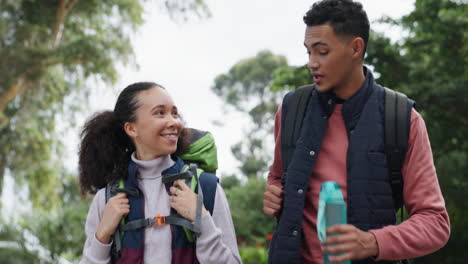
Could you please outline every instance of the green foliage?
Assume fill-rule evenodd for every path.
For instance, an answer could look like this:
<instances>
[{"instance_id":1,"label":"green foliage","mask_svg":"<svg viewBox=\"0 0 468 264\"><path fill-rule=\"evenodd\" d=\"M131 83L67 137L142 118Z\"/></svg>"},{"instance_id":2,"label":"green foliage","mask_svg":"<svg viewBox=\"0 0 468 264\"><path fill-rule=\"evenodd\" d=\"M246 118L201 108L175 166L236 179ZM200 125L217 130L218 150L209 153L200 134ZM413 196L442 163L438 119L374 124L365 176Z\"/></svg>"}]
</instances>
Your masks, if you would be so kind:
<instances>
[{"instance_id":1,"label":"green foliage","mask_svg":"<svg viewBox=\"0 0 468 264\"><path fill-rule=\"evenodd\" d=\"M305 66L284 66L275 70L273 74L273 81L270 90L274 92L284 90L294 90L302 86L310 84L312 82L310 73L309 69Z\"/></svg>"},{"instance_id":2,"label":"green foliage","mask_svg":"<svg viewBox=\"0 0 468 264\"><path fill-rule=\"evenodd\" d=\"M268 234L272 233L276 224L274 218L267 216L263 213L263 192L265 191L266 181L262 178L249 178L247 182L231 188L226 191L237 236L242 241L242 245L253 246L257 246L259 243L264 244Z\"/></svg>"},{"instance_id":3,"label":"green foliage","mask_svg":"<svg viewBox=\"0 0 468 264\"><path fill-rule=\"evenodd\" d=\"M35 208L47 200L50 207L56 203L58 197L41 195L49 192L59 184L62 144L56 133L57 114L65 112L72 113L85 105L89 88L83 85L84 80L92 76L111 84L117 79L116 62L128 63L133 53L128 32L142 23L143 6L137 1L79 1L75 0L51 1L0 1L0 55L3 59L0 63L0 112L3 119L0 123L0 145L5 146L0 149L0 182L6 169L10 171L18 185L26 183L36 188L31 188L30 195Z\"/></svg>"},{"instance_id":4,"label":"green foliage","mask_svg":"<svg viewBox=\"0 0 468 264\"><path fill-rule=\"evenodd\" d=\"M80 258L85 239L84 225L88 210L90 199L82 199L79 193L79 187L76 178L71 175L65 175L58 193L62 204L54 210L37 210L25 216L23 222L20 223L23 228L35 236L38 241L38 244L45 248L49 251L50 259L55 260L62 258L70 260L76 260ZM34 219L34 221L29 220Z\"/></svg>"},{"instance_id":5,"label":"green foliage","mask_svg":"<svg viewBox=\"0 0 468 264\"><path fill-rule=\"evenodd\" d=\"M222 187L225 191L229 190L234 187L240 185L240 181L239 178L234 175L223 175L221 178L220 183Z\"/></svg>"},{"instance_id":6,"label":"green foliage","mask_svg":"<svg viewBox=\"0 0 468 264\"><path fill-rule=\"evenodd\" d=\"M143 0L92 0L88 1L70 0L50 0L40 1L18 0L16 1L0 1L0 89L0 175L0 184L7 169L15 178L17 184L28 184L42 190L49 190L58 183L59 179L55 179L60 170L62 145L57 133L57 116L61 114L70 115L64 120L73 126L74 113L85 107L91 87L84 85L86 80L101 80L108 84L115 83L118 75L116 68L118 63L126 65L132 61L133 53L130 33L143 23ZM181 1L165 1L164 9L174 17L195 11L207 8L202 0L183 0ZM42 205L41 194L32 190L30 196L35 206ZM56 197L47 197L50 204L54 203Z\"/></svg>"},{"instance_id":7,"label":"green foliage","mask_svg":"<svg viewBox=\"0 0 468 264\"><path fill-rule=\"evenodd\" d=\"M0 263L11 263L24 264L39 263L39 258L34 254L28 251L24 246L24 240L22 232L17 228L19 227L9 225L0 220Z\"/></svg>"},{"instance_id":8,"label":"green foliage","mask_svg":"<svg viewBox=\"0 0 468 264\"><path fill-rule=\"evenodd\" d=\"M267 143L266 139L271 139L271 132L273 128L273 120L279 104L284 93L283 91L272 91L270 88L275 72L280 69L288 67L287 62L284 56L275 55L269 51L260 51L255 57L242 60L234 65L227 73L219 75L215 79L212 91L222 99L229 105L246 114L251 122L252 127L245 133L245 140L232 146L231 150L235 158L239 160L241 164L240 168L244 175L248 177L259 177L266 171L268 163L271 159L271 153L264 151L271 141Z\"/></svg>"},{"instance_id":9,"label":"green foliage","mask_svg":"<svg viewBox=\"0 0 468 264\"><path fill-rule=\"evenodd\" d=\"M242 261L245 264L266 264L268 259L268 250L263 247L240 247L239 250Z\"/></svg>"},{"instance_id":10,"label":"green foliage","mask_svg":"<svg viewBox=\"0 0 468 264\"><path fill-rule=\"evenodd\" d=\"M252 104L253 100L258 99L260 105L265 104L276 98L275 94L269 93L268 87L272 79L273 73L276 69L288 65L285 57L272 54L270 51L260 51L255 57L242 60L233 66L228 73L219 75L215 79L212 91L223 99L228 104L233 106L238 110L245 112L249 112L258 104Z\"/></svg>"}]
</instances>

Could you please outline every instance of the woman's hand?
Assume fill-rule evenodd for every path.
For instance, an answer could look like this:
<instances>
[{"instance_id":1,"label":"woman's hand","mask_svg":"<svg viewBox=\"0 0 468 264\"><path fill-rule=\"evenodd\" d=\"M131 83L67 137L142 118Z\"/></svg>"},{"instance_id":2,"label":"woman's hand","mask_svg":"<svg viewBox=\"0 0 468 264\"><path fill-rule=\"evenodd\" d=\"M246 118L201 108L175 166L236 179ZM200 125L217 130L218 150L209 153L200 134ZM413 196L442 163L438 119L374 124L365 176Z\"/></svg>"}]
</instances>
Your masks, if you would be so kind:
<instances>
[{"instance_id":1,"label":"woman's hand","mask_svg":"<svg viewBox=\"0 0 468 264\"><path fill-rule=\"evenodd\" d=\"M107 244L110 242L111 238L120 222L123 216L127 215L130 211L130 205L125 193L120 193L110 198L105 207L104 210L103 216L99 224L98 228L96 232L96 238L102 243Z\"/></svg>"},{"instance_id":2,"label":"woman's hand","mask_svg":"<svg viewBox=\"0 0 468 264\"><path fill-rule=\"evenodd\" d=\"M188 220L194 222L196 215L196 209L197 195L186 185L184 181L180 180L176 180L173 185L170 189L171 196L170 197L170 206L176 210L180 215ZM206 215L207 211L202 203L202 215Z\"/></svg>"}]
</instances>

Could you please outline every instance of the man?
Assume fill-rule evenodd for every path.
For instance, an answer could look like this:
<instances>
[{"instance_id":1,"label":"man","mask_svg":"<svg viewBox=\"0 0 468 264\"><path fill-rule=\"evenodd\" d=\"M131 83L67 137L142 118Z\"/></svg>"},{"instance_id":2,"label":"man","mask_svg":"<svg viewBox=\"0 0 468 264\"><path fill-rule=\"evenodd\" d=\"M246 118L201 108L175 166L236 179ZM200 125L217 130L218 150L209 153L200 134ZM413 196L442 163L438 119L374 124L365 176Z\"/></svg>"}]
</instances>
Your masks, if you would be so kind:
<instances>
[{"instance_id":1,"label":"man","mask_svg":"<svg viewBox=\"0 0 468 264\"><path fill-rule=\"evenodd\" d=\"M369 21L361 4L350 0L324 0L314 4L304 17L306 25L304 44L309 55L308 67L315 83L315 88L310 96L299 138L287 169L282 166L281 145L281 127L282 113L292 93L286 95L282 106L278 110L275 121L275 154L268 178L268 185L264 194L264 213L271 216L279 216L278 227L270 247L269 263L323 263L323 253L341 253L328 258L332 262L351 260L355 263L396 263L400 260L418 257L436 251L447 242L450 232L449 220L435 171L430 144L424 121L412 106L412 101L407 105L410 116L410 131L407 151L402 170L404 203L410 218L396 226L395 208L384 148L384 89L374 81L371 71L362 65L369 34ZM347 204L348 224L331 226L326 233L339 233L335 236L328 236L323 245L318 240L316 227L318 200L321 184L325 181L334 181L339 184ZM282 185L282 179L285 168L286 176Z\"/></svg>"}]
</instances>

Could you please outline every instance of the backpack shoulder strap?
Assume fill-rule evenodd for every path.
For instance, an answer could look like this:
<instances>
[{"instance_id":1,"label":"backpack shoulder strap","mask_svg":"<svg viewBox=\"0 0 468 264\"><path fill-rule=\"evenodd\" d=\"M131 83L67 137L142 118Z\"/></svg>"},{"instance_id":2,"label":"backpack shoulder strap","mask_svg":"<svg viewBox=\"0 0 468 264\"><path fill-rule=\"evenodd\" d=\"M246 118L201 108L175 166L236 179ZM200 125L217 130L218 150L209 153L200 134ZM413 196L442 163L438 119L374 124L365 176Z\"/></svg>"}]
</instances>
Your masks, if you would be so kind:
<instances>
[{"instance_id":1,"label":"backpack shoulder strap","mask_svg":"<svg viewBox=\"0 0 468 264\"><path fill-rule=\"evenodd\" d=\"M281 144L282 162L283 170L285 173L287 169L296 146L296 142L299 138L305 112L310 96L315 86L316 85L307 85L299 88L295 91L288 93L285 97L282 104L281 136ZM283 174L283 186L284 184L284 176Z\"/></svg>"},{"instance_id":2,"label":"backpack shoulder strap","mask_svg":"<svg viewBox=\"0 0 468 264\"><path fill-rule=\"evenodd\" d=\"M122 247L122 242L121 240L122 236L120 231L118 227L117 229L112 236L114 242L111 248L111 263L116 263L120 256L121 251ZM119 180L118 182L112 182L107 184L105 192L105 203L106 205L109 200L109 199L116 195L116 189L117 189L124 186L123 180Z\"/></svg>"},{"instance_id":3,"label":"backpack shoulder strap","mask_svg":"<svg viewBox=\"0 0 468 264\"><path fill-rule=\"evenodd\" d=\"M406 95L392 90L388 88L384 88L385 92L384 106L385 132L385 150L387 158L390 175L390 179L395 208L397 210L403 207L403 178L401 170L405 159L406 151L407 153L410 125L410 113L408 105L409 101Z\"/></svg>"}]
</instances>

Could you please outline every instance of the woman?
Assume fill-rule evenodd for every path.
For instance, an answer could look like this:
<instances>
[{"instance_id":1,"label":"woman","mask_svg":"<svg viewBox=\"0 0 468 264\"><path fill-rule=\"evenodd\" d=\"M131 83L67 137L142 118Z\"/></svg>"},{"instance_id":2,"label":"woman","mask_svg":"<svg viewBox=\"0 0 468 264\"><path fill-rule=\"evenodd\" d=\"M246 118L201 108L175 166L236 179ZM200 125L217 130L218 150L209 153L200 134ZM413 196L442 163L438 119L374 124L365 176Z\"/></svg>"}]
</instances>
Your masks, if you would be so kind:
<instances>
[{"instance_id":1,"label":"woman","mask_svg":"<svg viewBox=\"0 0 468 264\"><path fill-rule=\"evenodd\" d=\"M164 225L122 232L116 232L123 218L128 220L151 216L162 215L166 216L176 212L189 221L195 221L197 206L197 195L181 180L176 180L169 186L162 183L162 175L177 172L183 164L182 160L174 155L183 127L177 108L165 89L158 84L142 82L133 84L125 88L120 95L113 111L99 113L87 121L81 134L82 138L79 158L80 184L83 193L96 193L89 210L85 228L87 237L83 251L83 258L80 263L223 263L241 263L236 242L234 229L227 201L223 190L213 174L201 173L200 181L204 196L201 212L200 234L196 237L195 242L190 242L180 226ZM134 184L141 193L133 197L124 192L106 198L106 185L120 181L126 184ZM119 255L112 254L113 237L115 232L122 236L122 248ZM207 199L213 196L213 200L208 206ZM206 189L210 184L215 187Z\"/></svg>"}]
</instances>

